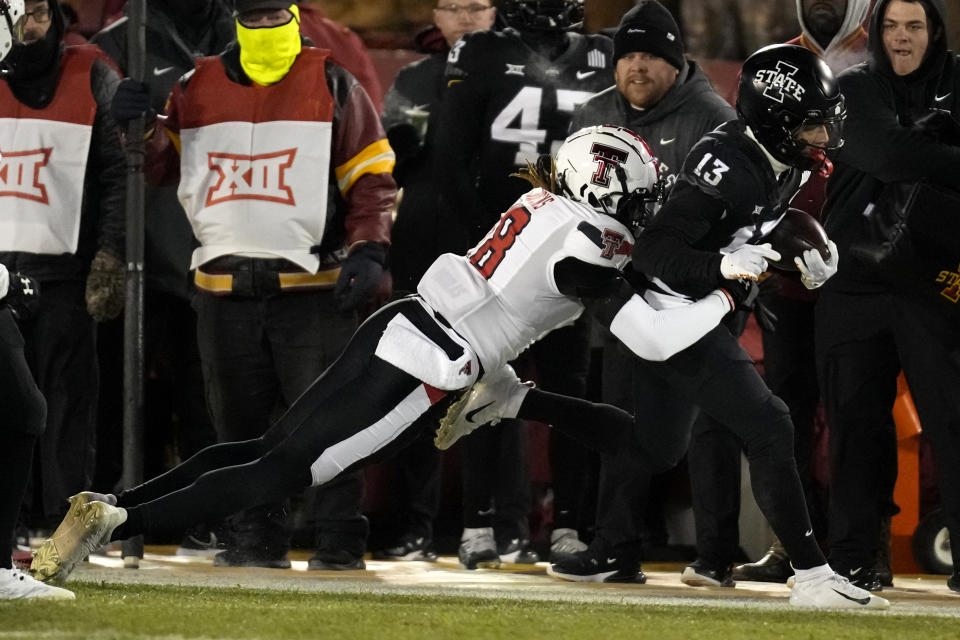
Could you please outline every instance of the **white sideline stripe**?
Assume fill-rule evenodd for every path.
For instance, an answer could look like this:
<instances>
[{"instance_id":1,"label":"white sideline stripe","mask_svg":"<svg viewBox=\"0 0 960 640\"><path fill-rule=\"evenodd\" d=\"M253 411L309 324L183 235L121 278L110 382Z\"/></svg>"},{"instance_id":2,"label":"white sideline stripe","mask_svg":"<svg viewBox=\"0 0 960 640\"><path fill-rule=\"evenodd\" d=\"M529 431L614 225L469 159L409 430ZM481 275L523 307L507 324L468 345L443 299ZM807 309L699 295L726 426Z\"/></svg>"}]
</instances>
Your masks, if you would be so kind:
<instances>
[{"instance_id":1,"label":"white sideline stripe","mask_svg":"<svg viewBox=\"0 0 960 640\"><path fill-rule=\"evenodd\" d=\"M314 486L328 482L354 463L369 457L396 439L418 418L431 406L429 398L422 383L417 388L381 419L350 437L327 448L315 462L311 465L310 469Z\"/></svg>"}]
</instances>

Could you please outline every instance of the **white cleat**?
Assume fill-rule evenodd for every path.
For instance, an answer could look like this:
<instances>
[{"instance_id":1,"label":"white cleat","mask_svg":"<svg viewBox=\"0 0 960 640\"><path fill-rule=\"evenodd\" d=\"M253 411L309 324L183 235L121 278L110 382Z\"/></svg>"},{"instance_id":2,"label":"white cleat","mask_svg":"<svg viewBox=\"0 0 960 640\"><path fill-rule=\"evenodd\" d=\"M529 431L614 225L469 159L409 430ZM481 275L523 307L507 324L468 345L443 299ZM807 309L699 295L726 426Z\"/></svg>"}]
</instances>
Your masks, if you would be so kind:
<instances>
[{"instance_id":1,"label":"white cleat","mask_svg":"<svg viewBox=\"0 0 960 640\"><path fill-rule=\"evenodd\" d=\"M66 516L52 536L43 543L34 556L30 571L34 578L43 582L53 584L63 584L76 564L107 543L114 529L125 521L127 517L126 510L103 502L89 500L90 494L79 494L70 498L71 506Z\"/></svg>"},{"instance_id":2,"label":"white cleat","mask_svg":"<svg viewBox=\"0 0 960 640\"><path fill-rule=\"evenodd\" d=\"M72 591L43 583L18 569L10 569L0 568L0 600L21 599L59 599L63 600L74 599L75 595Z\"/></svg>"},{"instance_id":3,"label":"white cleat","mask_svg":"<svg viewBox=\"0 0 960 640\"><path fill-rule=\"evenodd\" d=\"M822 609L886 609L890 606L887 600L851 584L848 579L834 573L824 578L805 581L796 581L791 590L790 603L795 606Z\"/></svg>"},{"instance_id":4,"label":"white cleat","mask_svg":"<svg viewBox=\"0 0 960 640\"><path fill-rule=\"evenodd\" d=\"M434 441L436 448L443 450L448 449L458 440L485 424L497 424L502 418L514 418L533 383L524 383L519 380L511 366L505 365L498 370L486 375L463 394L460 399L452 404L440 422Z\"/></svg>"}]
</instances>

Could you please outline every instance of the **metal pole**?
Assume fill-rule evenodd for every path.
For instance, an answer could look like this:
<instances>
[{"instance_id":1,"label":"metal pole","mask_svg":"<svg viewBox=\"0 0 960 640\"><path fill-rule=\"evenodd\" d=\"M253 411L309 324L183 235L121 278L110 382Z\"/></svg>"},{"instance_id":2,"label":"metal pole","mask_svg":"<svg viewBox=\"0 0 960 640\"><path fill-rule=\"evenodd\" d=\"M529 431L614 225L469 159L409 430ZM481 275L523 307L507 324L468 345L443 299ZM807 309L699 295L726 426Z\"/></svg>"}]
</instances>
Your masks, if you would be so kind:
<instances>
[{"instance_id":1,"label":"metal pole","mask_svg":"<svg viewBox=\"0 0 960 640\"><path fill-rule=\"evenodd\" d=\"M129 123L126 135L127 178L126 207L126 272L125 289L124 342L123 487L131 487L143 482L144 438L143 384L144 338L143 326L144 304L144 179L143 175L145 122L142 116ZM145 0L129 0L128 5L128 60L127 69L129 77L143 82L145 70ZM123 542L122 554L125 567L137 568L143 555L143 536L138 536Z\"/></svg>"}]
</instances>

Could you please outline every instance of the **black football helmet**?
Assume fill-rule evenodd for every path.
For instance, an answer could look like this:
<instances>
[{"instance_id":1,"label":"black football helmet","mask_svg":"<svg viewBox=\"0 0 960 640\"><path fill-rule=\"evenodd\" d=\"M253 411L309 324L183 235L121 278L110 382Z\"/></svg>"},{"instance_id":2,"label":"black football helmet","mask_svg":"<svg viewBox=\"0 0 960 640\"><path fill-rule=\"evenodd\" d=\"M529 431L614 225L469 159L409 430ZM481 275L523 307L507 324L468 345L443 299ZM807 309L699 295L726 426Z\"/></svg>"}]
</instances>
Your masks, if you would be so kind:
<instances>
[{"instance_id":1,"label":"black football helmet","mask_svg":"<svg viewBox=\"0 0 960 640\"><path fill-rule=\"evenodd\" d=\"M503 0L498 10L509 26L521 31L564 31L578 28L582 23L584 12L583 0Z\"/></svg>"},{"instance_id":2,"label":"black football helmet","mask_svg":"<svg viewBox=\"0 0 960 640\"><path fill-rule=\"evenodd\" d=\"M0 0L0 62L4 59L10 51L13 45L19 43L23 34L25 4L23 0ZM0 69L1 74L4 69Z\"/></svg>"},{"instance_id":3,"label":"black football helmet","mask_svg":"<svg viewBox=\"0 0 960 640\"><path fill-rule=\"evenodd\" d=\"M810 170L830 164L824 152L838 148L843 145L842 128L846 113L844 100L832 71L822 59L810 50L796 45L778 44L762 48L747 58L741 69L736 106L739 116L752 130L758 142L777 160L793 167ZM797 138L802 131L823 126L828 136L823 144L812 144Z\"/></svg>"}]
</instances>

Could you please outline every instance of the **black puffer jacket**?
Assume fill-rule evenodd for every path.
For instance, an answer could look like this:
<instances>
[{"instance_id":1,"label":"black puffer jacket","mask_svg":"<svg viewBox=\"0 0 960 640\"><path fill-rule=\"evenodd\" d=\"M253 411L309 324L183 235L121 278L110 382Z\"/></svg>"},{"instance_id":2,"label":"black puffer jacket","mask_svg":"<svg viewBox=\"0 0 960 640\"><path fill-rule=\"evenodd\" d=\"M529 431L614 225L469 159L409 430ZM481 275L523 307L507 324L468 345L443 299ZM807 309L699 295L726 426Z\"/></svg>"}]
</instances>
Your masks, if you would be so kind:
<instances>
[{"instance_id":1,"label":"black puffer jacket","mask_svg":"<svg viewBox=\"0 0 960 640\"><path fill-rule=\"evenodd\" d=\"M943 0L922 0L932 24L927 54L919 69L905 76L896 76L883 49L881 30L884 12L890 0L879 0L871 17L869 33L870 59L841 73L839 79L848 112L844 133L845 143L835 158L835 171L828 181L824 217L828 234L837 244L840 252L839 273L825 285L833 290L850 292L883 291L887 287L876 273L849 254L849 248L864 230L863 213L886 183L925 179L957 189L960 172L960 148L937 140L913 127L917 120L932 110L950 111L954 118L960 118L960 55L947 50L944 26L945 9Z\"/></svg>"},{"instance_id":2,"label":"black puffer jacket","mask_svg":"<svg viewBox=\"0 0 960 640\"><path fill-rule=\"evenodd\" d=\"M101 249L122 260L125 252L125 199L126 163L117 128L110 111L110 103L120 77L105 61L96 60L91 70L90 85L97 107L93 126L84 185L79 239L76 253L59 255L12 252L0 252L0 260L11 272L18 271L42 281L67 280L81 280L86 277L92 257ZM56 44L49 61L30 70L24 77L14 69L13 76L6 78L19 101L34 109L42 109L51 102L59 82L63 50L62 39L64 31L63 17L57 0L48 0L53 18L47 39ZM34 66L37 61L31 53L30 65ZM16 61L13 52L8 60Z\"/></svg>"}]
</instances>

